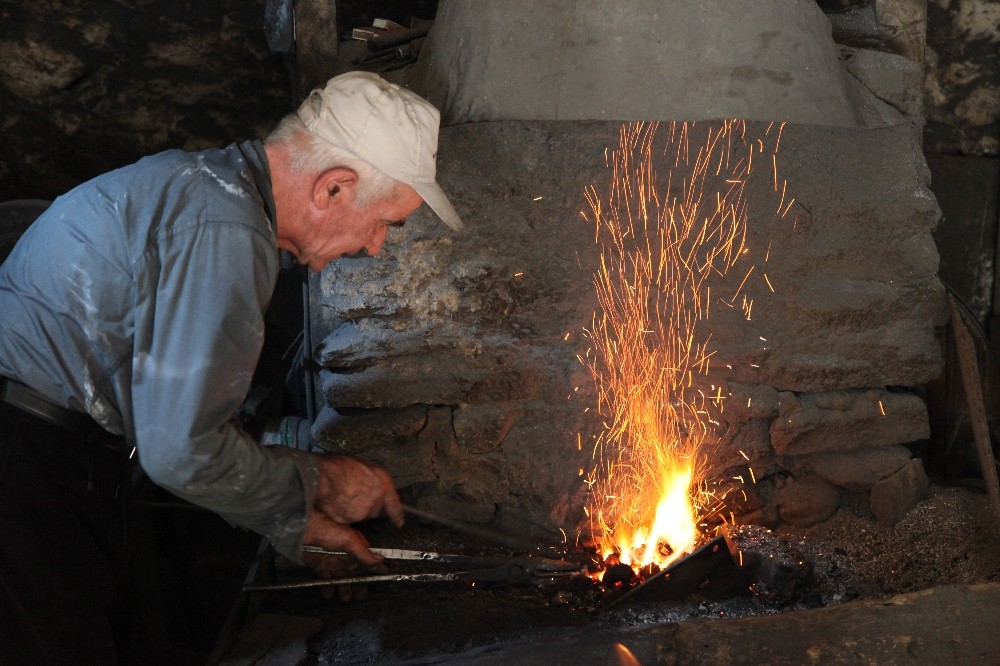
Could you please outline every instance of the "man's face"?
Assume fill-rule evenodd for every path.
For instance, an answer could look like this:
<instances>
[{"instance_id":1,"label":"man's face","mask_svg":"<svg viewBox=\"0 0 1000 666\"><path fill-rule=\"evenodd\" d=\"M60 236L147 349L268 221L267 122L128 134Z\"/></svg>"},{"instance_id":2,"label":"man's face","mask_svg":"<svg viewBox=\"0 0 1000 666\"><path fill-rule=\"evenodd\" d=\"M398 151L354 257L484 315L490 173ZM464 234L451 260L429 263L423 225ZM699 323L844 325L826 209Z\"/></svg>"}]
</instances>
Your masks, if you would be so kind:
<instances>
[{"instance_id":1,"label":"man's face","mask_svg":"<svg viewBox=\"0 0 1000 666\"><path fill-rule=\"evenodd\" d=\"M390 196L374 201L362 210L354 205L354 199L345 192L337 193L342 199L325 211L317 225L308 246L302 248L298 260L318 272L333 260L343 256L359 254L362 250L373 256L380 251L390 227L402 226L408 216L421 205L422 199L411 187L403 185L397 188Z\"/></svg>"}]
</instances>

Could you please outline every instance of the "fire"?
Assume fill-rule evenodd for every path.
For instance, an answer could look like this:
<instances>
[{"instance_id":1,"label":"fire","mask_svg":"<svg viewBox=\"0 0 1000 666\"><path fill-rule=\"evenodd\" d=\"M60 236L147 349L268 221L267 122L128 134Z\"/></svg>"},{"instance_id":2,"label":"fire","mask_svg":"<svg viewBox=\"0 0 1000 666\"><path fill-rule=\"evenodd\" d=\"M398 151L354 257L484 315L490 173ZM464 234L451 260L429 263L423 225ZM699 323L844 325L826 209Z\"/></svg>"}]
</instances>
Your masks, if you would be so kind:
<instances>
[{"instance_id":1,"label":"fire","mask_svg":"<svg viewBox=\"0 0 1000 666\"><path fill-rule=\"evenodd\" d=\"M772 123L761 138L749 137L745 121L736 120L696 127L705 143L694 146L695 123L672 123L661 133L659 123L637 122L621 127L618 148L605 153L612 180L605 193L592 186L585 193L591 212L582 216L593 224L602 255L593 279L600 307L587 333L593 344L583 360L594 378L603 428L594 445L595 466L586 479L592 490L588 510L592 531L605 558L613 554L636 570L652 565L663 568L696 546L699 525L715 501L705 485L705 449L716 440L714 415L723 408L726 397L721 387L707 387L713 355L706 326L712 307L739 308L748 320L754 304L746 286L756 279L774 291L766 272L749 264L752 257L747 244L748 207L746 197L752 174L764 173L769 194L780 200L772 210L782 218L791 209L786 183L779 178L776 155L784 126ZM740 265L728 294L711 287Z\"/></svg>"},{"instance_id":2,"label":"fire","mask_svg":"<svg viewBox=\"0 0 1000 666\"><path fill-rule=\"evenodd\" d=\"M614 543L627 545L619 552L619 561L639 569L654 563L662 568L693 545L697 538L696 517L689 493L692 477L691 468L677 470L674 474L663 477L660 489L660 499L656 507L651 527L639 526L634 531L626 530L614 533Z\"/></svg>"}]
</instances>

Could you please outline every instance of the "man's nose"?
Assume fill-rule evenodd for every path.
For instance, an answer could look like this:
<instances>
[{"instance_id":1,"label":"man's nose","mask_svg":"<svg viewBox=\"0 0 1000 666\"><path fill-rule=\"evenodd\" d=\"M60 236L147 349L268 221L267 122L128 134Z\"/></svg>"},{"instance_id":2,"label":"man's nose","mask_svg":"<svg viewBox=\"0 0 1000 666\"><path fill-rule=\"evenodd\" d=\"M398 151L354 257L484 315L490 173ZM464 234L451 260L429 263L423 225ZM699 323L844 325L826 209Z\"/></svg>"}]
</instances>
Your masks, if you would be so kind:
<instances>
[{"instance_id":1,"label":"man's nose","mask_svg":"<svg viewBox=\"0 0 1000 666\"><path fill-rule=\"evenodd\" d=\"M370 256L376 256L383 246L387 236L388 229L384 226L381 226L374 231L365 248Z\"/></svg>"}]
</instances>

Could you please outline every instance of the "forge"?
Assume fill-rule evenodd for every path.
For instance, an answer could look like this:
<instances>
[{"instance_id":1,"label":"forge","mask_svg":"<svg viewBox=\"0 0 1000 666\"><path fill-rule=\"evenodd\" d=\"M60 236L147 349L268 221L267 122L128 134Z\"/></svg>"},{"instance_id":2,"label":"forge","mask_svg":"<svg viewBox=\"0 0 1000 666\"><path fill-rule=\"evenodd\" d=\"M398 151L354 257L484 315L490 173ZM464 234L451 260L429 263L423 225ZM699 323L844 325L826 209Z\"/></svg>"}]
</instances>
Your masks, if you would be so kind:
<instances>
[{"instance_id":1,"label":"forge","mask_svg":"<svg viewBox=\"0 0 1000 666\"><path fill-rule=\"evenodd\" d=\"M616 432L639 420L627 408L674 411L673 434L684 447L697 436L697 478L720 504L707 514L771 526L815 524L844 506L864 507L886 524L898 520L926 489L921 467L906 444L927 438L930 426L919 388L942 372L943 359L934 330L948 319L932 231L939 216L920 146L921 109L908 85L919 86L919 66L896 54L838 48L827 18L813 2L771 3L735 10L730 3L672 4L634 2L627 13L588 3L546 8L518 2L485 12L460 1L443 3L417 63L396 76L444 109L439 173L471 231L449 236L424 217L375 260L344 260L314 279L311 318L319 409L312 439L325 450L361 456L385 465L414 505L466 521L571 542L582 532L593 484L606 473ZM672 286L655 276L646 296L627 304L638 249L656 272L687 271ZM636 380L644 386L610 386L607 371L646 361L666 378ZM640 336L632 358L612 357L629 336ZM632 322L604 324L607 316Z\"/></svg>"},{"instance_id":2,"label":"forge","mask_svg":"<svg viewBox=\"0 0 1000 666\"><path fill-rule=\"evenodd\" d=\"M523 539L536 555L580 562L588 574L528 588L491 584L395 587L359 611L318 610L329 628L309 648L316 661L388 663L607 663L608 649L634 627L699 617L746 617L876 596L879 574L894 577L902 562L887 551L918 550L921 518L909 515L931 492L918 445L931 435L925 389L945 368L938 332L949 316L932 233L940 217L922 147L922 37L896 32L885 44L858 37L856 21L905 15L920 22L920 3L853 3L849 21L830 16L815 2L553 2L445 0L412 65L384 68L384 75L422 94L442 110L438 176L469 229L450 235L425 211L375 259L340 260L311 280L309 308L317 400L310 445L376 462L390 470L405 502L422 511ZM498 554L480 539L441 533L416 520L401 533L370 526L370 541L433 550ZM643 662L675 659L700 641L660 636L637 638ZM345 69L366 61L364 44L341 45ZM298 596L279 607L295 615L311 605ZM537 637L552 626L577 628ZM955 506L937 491L936 506Z\"/></svg>"}]
</instances>

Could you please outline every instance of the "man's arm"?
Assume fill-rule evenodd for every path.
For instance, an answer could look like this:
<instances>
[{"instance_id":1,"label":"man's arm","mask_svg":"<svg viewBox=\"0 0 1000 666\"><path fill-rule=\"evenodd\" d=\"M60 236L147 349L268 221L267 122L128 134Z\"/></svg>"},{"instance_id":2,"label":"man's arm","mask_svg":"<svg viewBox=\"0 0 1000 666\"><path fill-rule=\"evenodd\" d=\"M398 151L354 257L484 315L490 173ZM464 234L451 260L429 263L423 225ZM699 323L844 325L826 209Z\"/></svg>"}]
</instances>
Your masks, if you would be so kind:
<instances>
[{"instance_id":1,"label":"man's arm","mask_svg":"<svg viewBox=\"0 0 1000 666\"><path fill-rule=\"evenodd\" d=\"M301 564L303 535L308 534L308 543L347 552L364 564L377 561L359 533L347 526L351 523L385 514L399 526L403 520L402 506L387 472L349 458L313 455L278 447L263 447L234 425L232 417L247 393L263 341L263 313L272 291L277 268L277 253L264 235L237 225L214 223L182 231L161 243L159 277L145 309L155 314L142 325L137 321L132 397L140 462L153 481L178 496L268 537L280 553Z\"/></svg>"},{"instance_id":2,"label":"man's arm","mask_svg":"<svg viewBox=\"0 0 1000 666\"><path fill-rule=\"evenodd\" d=\"M236 223L211 222L188 227L157 239L156 255L143 259L158 269L149 271L154 284L138 285L138 298L149 300L137 306L133 371L132 397L139 461L152 480L178 496L214 511L233 522L268 536L281 552L301 562L298 549L307 518L303 472L308 470L309 460L297 459L294 451L262 447L233 424L232 417L247 393L262 345L264 329L262 313L270 297L278 267L274 243L258 230Z\"/></svg>"}]
</instances>

